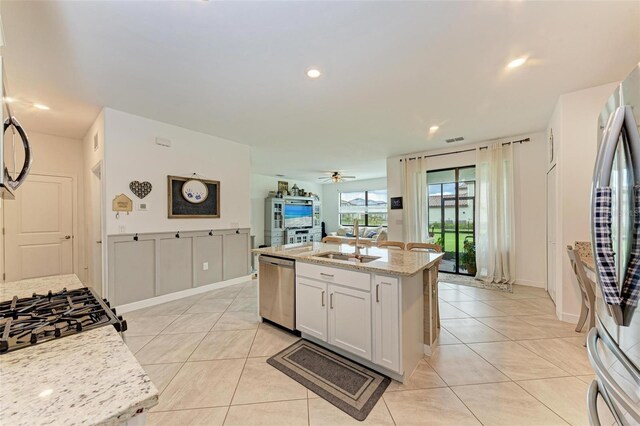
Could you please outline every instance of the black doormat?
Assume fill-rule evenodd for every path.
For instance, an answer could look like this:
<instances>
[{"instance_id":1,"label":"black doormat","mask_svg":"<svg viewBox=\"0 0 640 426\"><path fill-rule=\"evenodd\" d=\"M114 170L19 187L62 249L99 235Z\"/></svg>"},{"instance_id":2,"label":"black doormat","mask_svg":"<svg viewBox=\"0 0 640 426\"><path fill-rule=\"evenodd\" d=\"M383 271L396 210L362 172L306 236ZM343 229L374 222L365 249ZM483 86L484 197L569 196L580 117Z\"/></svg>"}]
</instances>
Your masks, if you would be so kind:
<instances>
[{"instance_id":1,"label":"black doormat","mask_svg":"<svg viewBox=\"0 0 640 426\"><path fill-rule=\"evenodd\" d=\"M300 340L267 360L269 364L303 385L321 397L359 421L364 421L390 383L389 378L308 341Z\"/></svg>"}]
</instances>

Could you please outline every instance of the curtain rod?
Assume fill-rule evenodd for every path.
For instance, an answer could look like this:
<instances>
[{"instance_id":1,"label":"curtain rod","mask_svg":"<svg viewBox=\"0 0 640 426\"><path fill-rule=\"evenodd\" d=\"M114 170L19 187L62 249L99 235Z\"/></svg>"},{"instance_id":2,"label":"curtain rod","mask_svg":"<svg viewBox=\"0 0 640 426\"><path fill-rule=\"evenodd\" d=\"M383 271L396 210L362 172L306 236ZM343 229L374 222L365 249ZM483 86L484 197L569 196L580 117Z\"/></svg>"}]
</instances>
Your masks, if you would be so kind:
<instances>
[{"instance_id":1,"label":"curtain rod","mask_svg":"<svg viewBox=\"0 0 640 426\"><path fill-rule=\"evenodd\" d=\"M444 153L437 154L427 155L412 157L408 158L408 160L413 160L421 158L429 158L461 153L472 152L477 150L488 149L489 146L482 146L482 147L456 151ZM524 138L524 139L506 142L502 143L502 146L514 144L521 144L525 142L530 142L530 138ZM400 163L404 160L400 159Z\"/></svg>"}]
</instances>

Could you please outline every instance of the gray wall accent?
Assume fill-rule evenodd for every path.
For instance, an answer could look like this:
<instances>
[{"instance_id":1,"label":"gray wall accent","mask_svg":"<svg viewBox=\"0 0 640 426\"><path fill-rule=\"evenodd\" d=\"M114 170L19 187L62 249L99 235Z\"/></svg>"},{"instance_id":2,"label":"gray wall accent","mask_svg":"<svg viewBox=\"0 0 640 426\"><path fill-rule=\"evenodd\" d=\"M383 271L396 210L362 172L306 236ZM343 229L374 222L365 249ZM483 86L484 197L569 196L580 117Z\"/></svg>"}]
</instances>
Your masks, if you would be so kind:
<instances>
[{"instance_id":1,"label":"gray wall accent","mask_svg":"<svg viewBox=\"0 0 640 426\"><path fill-rule=\"evenodd\" d=\"M156 290L156 295L162 295L188 289L192 287L194 266L193 255L193 237L182 237L180 238L170 237L160 238L159 253L159 272Z\"/></svg>"},{"instance_id":2,"label":"gray wall accent","mask_svg":"<svg viewBox=\"0 0 640 426\"><path fill-rule=\"evenodd\" d=\"M113 249L113 254L110 258L110 276L117 285L109 285L109 300L118 305L129 303L149 298L155 296L156 266L156 240L141 240L132 245L129 241L114 241L111 245Z\"/></svg>"},{"instance_id":3,"label":"gray wall accent","mask_svg":"<svg viewBox=\"0 0 640 426\"><path fill-rule=\"evenodd\" d=\"M240 234L236 234L235 231L223 234L223 253L249 253L249 242L248 235ZM247 274L247 259L241 256L225 256L223 258L223 276L225 280L230 279Z\"/></svg>"},{"instance_id":4,"label":"gray wall accent","mask_svg":"<svg viewBox=\"0 0 640 426\"><path fill-rule=\"evenodd\" d=\"M191 288L248 275L250 274L250 241L248 227L237 230L215 230L209 235L210 230L180 232L180 238L176 238L174 233L158 233L138 234L138 241L134 241L134 235L121 234L108 236L108 297L112 304L117 306ZM208 270L203 270L203 262L208 262Z\"/></svg>"},{"instance_id":5,"label":"gray wall accent","mask_svg":"<svg viewBox=\"0 0 640 426\"><path fill-rule=\"evenodd\" d=\"M223 280L223 264L222 260L223 246L223 235L207 236L194 237L194 256L195 286L205 285L218 282ZM203 270L202 264L208 261L208 270Z\"/></svg>"}]
</instances>

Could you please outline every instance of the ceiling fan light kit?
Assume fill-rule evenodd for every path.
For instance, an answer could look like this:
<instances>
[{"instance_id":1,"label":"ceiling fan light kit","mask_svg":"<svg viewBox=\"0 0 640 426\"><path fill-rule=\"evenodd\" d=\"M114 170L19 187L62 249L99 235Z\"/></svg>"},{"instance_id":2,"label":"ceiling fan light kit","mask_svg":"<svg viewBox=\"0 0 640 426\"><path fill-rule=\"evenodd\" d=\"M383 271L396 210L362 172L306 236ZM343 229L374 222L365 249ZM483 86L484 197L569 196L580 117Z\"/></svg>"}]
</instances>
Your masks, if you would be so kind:
<instances>
[{"instance_id":1,"label":"ceiling fan light kit","mask_svg":"<svg viewBox=\"0 0 640 426\"><path fill-rule=\"evenodd\" d=\"M330 172L332 176L322 177L317 178L323 180L323 182L327 182L331 181L333 183L339 183L347 179L353 179L357 178L354 176L350 176L344 175L339 172Z\"/></svg>"}]
</instances>

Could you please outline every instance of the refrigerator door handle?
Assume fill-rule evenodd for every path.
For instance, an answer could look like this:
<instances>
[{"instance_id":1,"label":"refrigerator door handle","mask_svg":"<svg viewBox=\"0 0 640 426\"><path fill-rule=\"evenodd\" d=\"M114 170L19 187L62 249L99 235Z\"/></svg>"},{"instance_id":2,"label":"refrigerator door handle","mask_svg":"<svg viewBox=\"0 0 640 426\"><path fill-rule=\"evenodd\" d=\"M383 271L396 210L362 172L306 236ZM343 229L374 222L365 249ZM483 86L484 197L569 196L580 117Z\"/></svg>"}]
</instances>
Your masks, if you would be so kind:
<instances>
[{"instance_id":1,"label":"refrigerator door handle","mask_svg":"<svg viewBox=\"0 0 640 426\"><path fill-rule=\"evenodd\" d=\"M609 185L616 150L625 120L626 107L619 107L612 113L604 130L601 144L599 150L596 169L594 171L594 188L604 187L608 187Z\"/></svg>"},{"instance_id":2,"label":"refrigerator door handle","mask_svg":"<svg viewBox=\"0 0 640 426\"><path fill-rule=\"evenodd\" d=\"M597 380L593 380L588 388L587 397L588 420L591 426L601 426L600 419L599 421L597 398L600 395L612 416L616 422L617 425L622 425L624 424L606 392L606 391L599 386Z\"/></svg>"},{"instance_id":3,"label":"refrigerator door handle","mask_svg":"<svg viewBox=\"0 0 640 426\"><path fill-rule=\"evenodd\" d=\"M597 347L597 340L600 338L598 329L602 326L599 322L598 327L592 328L587 337L587 348L589 359L596 373L598 380L602 383L603 389L602 394L609 396L617 401L622 407L635 421L640 422L640 411L637 407L635 402L630 398L610 374L608 370L600 358ZM622 360L616 352L612 351L617 358L622 362ZM607 340L603 339L609 348L612 349L609 344L614 342L607 342ZM612 412L616 412L615 408Z\"/></svg>"}]
</instances>

